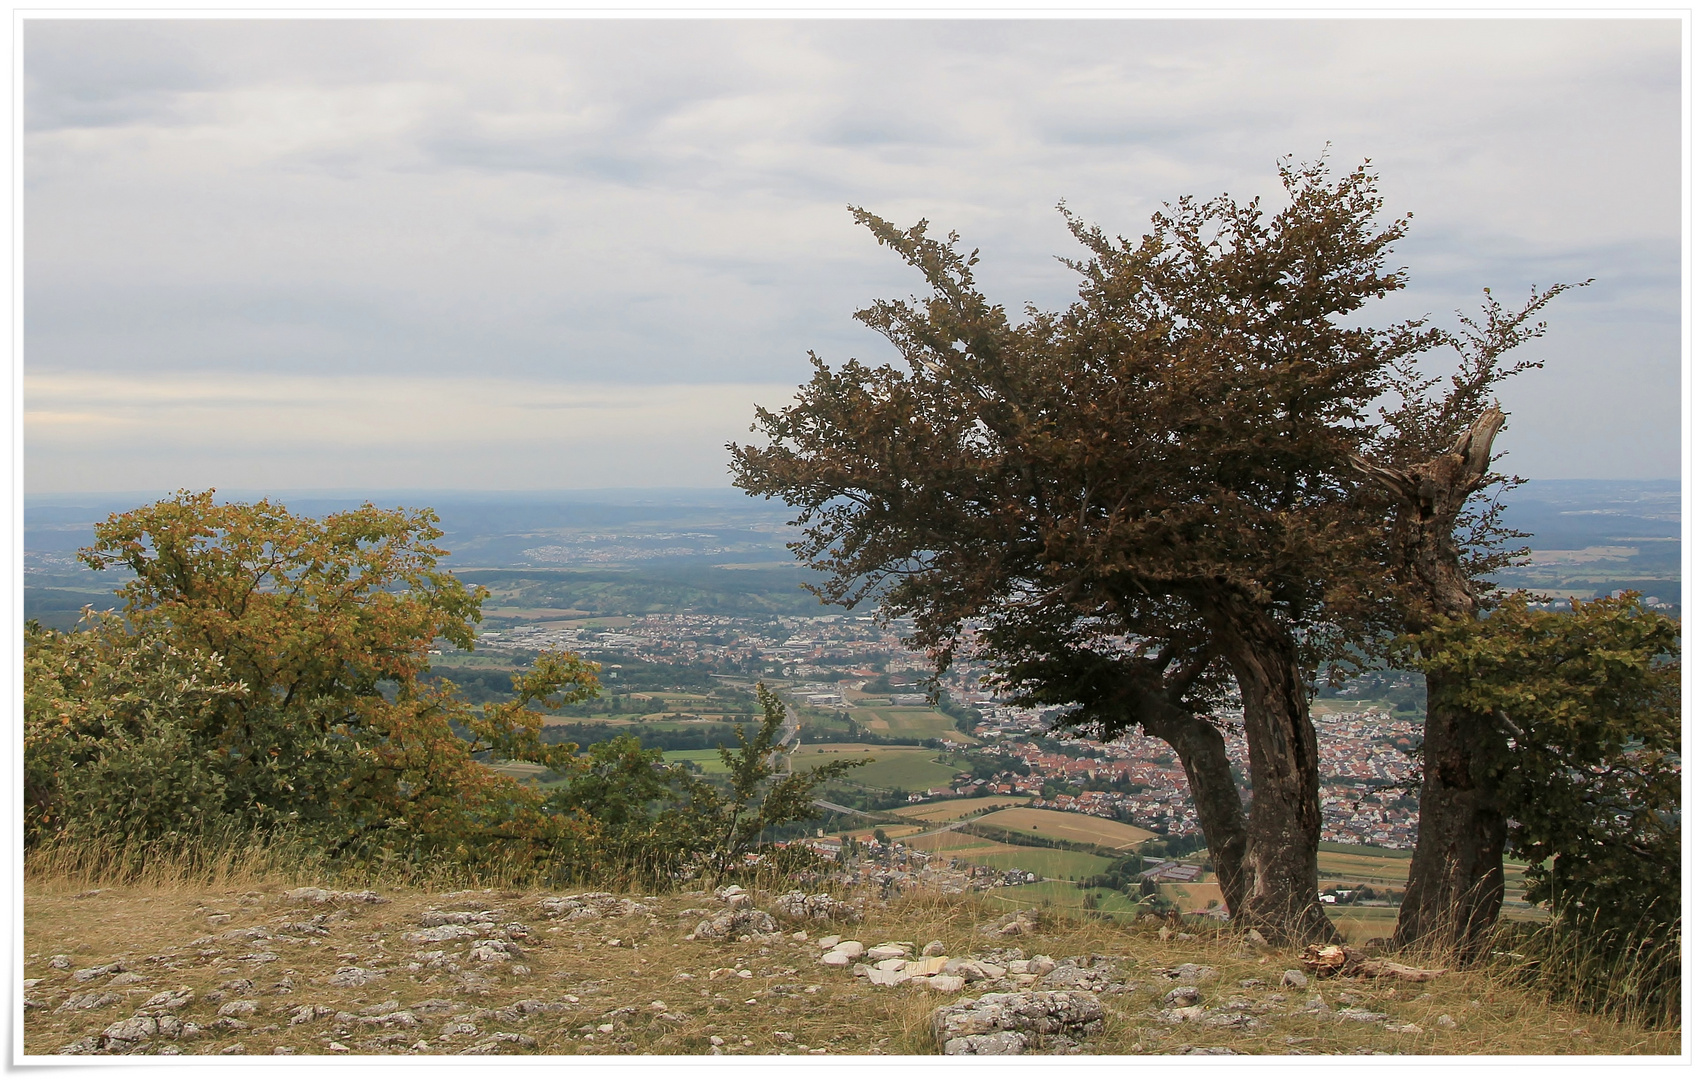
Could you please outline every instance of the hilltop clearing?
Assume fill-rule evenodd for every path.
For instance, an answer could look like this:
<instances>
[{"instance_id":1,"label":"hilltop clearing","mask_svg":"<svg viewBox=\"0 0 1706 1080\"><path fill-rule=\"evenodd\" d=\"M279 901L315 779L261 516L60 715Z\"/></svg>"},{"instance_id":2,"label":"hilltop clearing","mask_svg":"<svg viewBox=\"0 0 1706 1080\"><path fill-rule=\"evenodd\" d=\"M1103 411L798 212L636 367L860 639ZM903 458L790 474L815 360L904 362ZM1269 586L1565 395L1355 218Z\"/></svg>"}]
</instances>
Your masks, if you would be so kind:
<instances>
[{"instance_id":1,"label":"hilltop clearing","mask_svg":"<svg viewBox=\"0 0 1706 1080\"><path fill-rule=\"evenodd\" d=\"M26 1054L930 1054L951 1051L1123 1054L1675 1054L1679 1034L1647 1031L1547 1004L1539 994L1489 972L1447 973L1431 979L1316 977L1299 957L1225 933L1185 932L1158 922L1121 925L1050 911L1029 915L992 896L811 897L737 888L656 896L480 890L329 890L267 880L222 887L174 888L33 882L26 887L25 1040ZM976 1008L937 1014L958 1001Z\"/></svg>"}]
</instances>

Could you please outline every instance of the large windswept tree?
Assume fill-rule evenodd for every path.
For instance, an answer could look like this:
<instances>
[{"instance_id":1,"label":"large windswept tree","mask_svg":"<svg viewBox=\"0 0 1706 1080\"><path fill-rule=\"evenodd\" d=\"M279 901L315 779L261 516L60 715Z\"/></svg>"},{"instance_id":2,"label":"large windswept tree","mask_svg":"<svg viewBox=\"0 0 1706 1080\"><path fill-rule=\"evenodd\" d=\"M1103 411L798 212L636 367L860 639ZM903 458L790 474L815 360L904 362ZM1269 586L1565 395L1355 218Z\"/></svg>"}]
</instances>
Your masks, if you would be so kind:
<instances>
[{"instance_id":1,"label":"large windswept tree","mask_svg":"<svg viewBox=\"0 0 1706 1080\"><path fill-rule=\"evenodd\" d=\"M1070 718L1108 734L1137 725L1179 749L1236 918L1283 939L1336 937L1317 900L1318 754L1307 702L1316 669L1342 645L1329 619L1333 606L1368 584L1360 571L1374 535L1347 512L1346 463L1367 437L1365 417L1390 367L1435 341L1415 323L1360 327L1353 314L1405 282L1384 260L1406 224L1383 221L1374 176L1365 166L1337 179L1320 162L1280 170L1287 197L1274 215L1225 195L1199 203L1186 197L1155 215L1148 235L1128 242L1069 217L1071 232L1089 251L1078 301L1059 314L1030 309L1017 325L975 288L972 255L928 236L925 222L905 231L861 210L854 215L927 278L928 298L877 304L857 316L895 345L906 367L822 363L789 409L757 415L768 445L732 448L737 485L800 507L798 556L831 573L823 598L846 604L877 595L884 611L916 618L915 642L946 666L970 621L983 627L973 644L1007 685L1032 699L1078 704ZM1233 685L1242 702L1252 798L1244 812L1207 707Z\"/></svg>"}]
</instances>

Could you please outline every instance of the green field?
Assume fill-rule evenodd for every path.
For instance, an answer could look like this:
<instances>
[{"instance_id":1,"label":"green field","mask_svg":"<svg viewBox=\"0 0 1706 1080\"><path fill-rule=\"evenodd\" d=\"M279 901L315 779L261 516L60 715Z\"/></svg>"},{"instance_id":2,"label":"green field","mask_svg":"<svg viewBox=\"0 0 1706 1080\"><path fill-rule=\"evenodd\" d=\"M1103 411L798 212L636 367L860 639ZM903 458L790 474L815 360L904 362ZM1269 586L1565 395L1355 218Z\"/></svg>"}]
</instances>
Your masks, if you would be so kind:
<instances>
[{"instance_id":1,"label":"green field","mask_svg":"<svg viewBox=\"0 0 1706 1080\"><path fill-rule=\"evenodd\" d=\"M854 769L845 776L847 781L867 788L923 791L949 783L958 770L934 760L940 752L928 748L877 746L854 744L832 744L823 746L807 746L790 756L790 766L797 771L839 760L868 758L873 759L869 764ZM666 761L693 762L706 774L726 772L717 752L713 750L666 751L664 757Z\"/></svg>"},{"instance_id":2,"label":"green field","mask_svg":"<svg viewBox=\"0 0 1706 1080\"><path fill-rule=\"evenodd\" d=\"M963 741L970 741L955 729L953 718L933 708L914 706L855 707L849 711L853 720L863 728L879 735L920 739L941 738L945 735Z\"/></svg>"},{"instance_id":3,"label":"green field","mask_svg":"<svg viewBox=\"0 0 1706 1080\"><path fill-rule=\"evenodd\" d=\"M1082 852L1006 844L966 835L953 831L948 831L908 840L910 846L1001 870L1016 868L1051 878L1073 879L1085 877L1104 871L1111 859Z\"/></svg>"}]
</instances>

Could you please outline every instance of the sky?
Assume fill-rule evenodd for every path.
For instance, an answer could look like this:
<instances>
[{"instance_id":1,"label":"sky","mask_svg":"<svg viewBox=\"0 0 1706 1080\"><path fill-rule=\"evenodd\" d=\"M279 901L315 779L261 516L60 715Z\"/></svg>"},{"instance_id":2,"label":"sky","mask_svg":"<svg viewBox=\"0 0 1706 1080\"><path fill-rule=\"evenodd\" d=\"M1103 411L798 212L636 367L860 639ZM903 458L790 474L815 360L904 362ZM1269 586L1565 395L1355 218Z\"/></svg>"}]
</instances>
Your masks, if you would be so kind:
<instances>
[{"instance_id":1,"label":"sky","mask_svg":"<svg viewBox=\"0 0 1706 1080\"><path fill-rule=\"evenodd\" d=\"M905 224L924 218L980 250L983 288L1012 311L1069 304L1078 279L1057 257L1074 255L1057 203L1114 232L1137 237L1160 205L1183 194L1278 197L1277 160L1326 154L1342 170L1371 159L1392 215L1415 214L1396 255L1411 287L1370 309L1380 321L1478 308L1483 288L1516 302L1534 285L1595 279L1548 308L1549 334L1526 348L1546 365L1507 383L1503 469L1534 478L1666 478L1681 474L1681 29L1677 19L965 20L43 20L23 23L24 475L28 495L86 491L640 488L726 485L729 441L748 440L754 404L782 406L809 373L807 354L884 362L893 350L850 316L871 301L920 292L914 275L853 222L849 203Z\"/></svg>"}]
</instances>

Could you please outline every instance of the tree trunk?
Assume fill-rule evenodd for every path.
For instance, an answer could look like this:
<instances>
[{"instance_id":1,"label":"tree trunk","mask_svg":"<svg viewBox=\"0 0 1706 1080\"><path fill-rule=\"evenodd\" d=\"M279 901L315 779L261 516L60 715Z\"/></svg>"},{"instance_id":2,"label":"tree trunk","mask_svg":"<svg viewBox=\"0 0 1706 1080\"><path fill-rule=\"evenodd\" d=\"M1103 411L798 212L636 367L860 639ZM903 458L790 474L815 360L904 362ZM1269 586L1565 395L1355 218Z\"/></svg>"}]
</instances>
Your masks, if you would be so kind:
<instances>
[{"instance_id":1,"label":"tree trunk","mask_svg":"<svg viewBox=\"0 0 1706 1080\"><path fill-rule=\"evenodd\" d=\"M1238 681L1243 702L1252 796L1241 875L1244 897L1238 919L1275 943L1300 944L1342 941L1319 900L1317 856L1321 823L1317 739L1308 711L1308 699L1293 637L1256 606L1237 596L1218 596L1209 613L1220 646Z\"/></svg>"},{"instance_id":2,"label":"tree trunk","mask_svg":"<svg viewBox=\"0 0 1706 1080\"><path fill-rule=\"evenodd\" d=\"M1484 766L1488 738L1495 737L1487 720L1441 704L1435 675L1428 676L1429 701L1422 745L1423 772L1417 845L1393 940L1395 945L1461 953L1473 951L1497 919L1504 892L1503 857L1508 832L1505 814Z\"/></svg>"},{"instance_id":3,"label":"tree trunk","mask_svg":"<svg viewBox=\"0 0 1706 1080\"><path fill-rule=\"evenodd\" d=\"M1394 945L1447 949L1460 954L1472 953L1495 924L1503 895L1503 857L1507 839L1506 819L1494 776L1483 766L1490 739L1501 739L1495 719L1441 706L1443 676L1430 675L1422 747L1422 775L1417 844L1393 939ZM1395 572L1410 594L1409 630L1427 630L1437 617L1464 618L1477 614L1480 605L1463 565L1454 534L1464 503L1484 481L1491 458L1491 446L1505 416L1496 408L1485 411L1449 452L1422 464L1398 471L1358 460L1358 469L1397 496L1397 508L1388 532Z\"/></svg>"},{"instance_id":4,"label":"tree trunk","mask_svg":"<svg viewBox=\"0 0 1706 1080\"><path fill-rule=\"evenodd\" d=\"M1174 706L1153 693L1145 692L1141 724L1146 733L1166 741L1179 757L1228 912L1236 919L1241 918L1245 897L1243 864L1247 845L1245 816L1221 732L1207 718Z\"/></svg>"}]
</instances>

